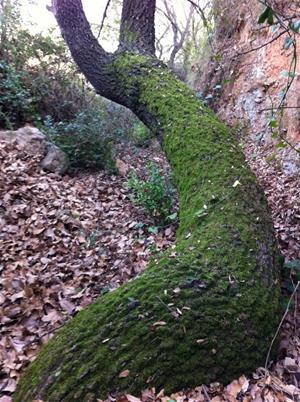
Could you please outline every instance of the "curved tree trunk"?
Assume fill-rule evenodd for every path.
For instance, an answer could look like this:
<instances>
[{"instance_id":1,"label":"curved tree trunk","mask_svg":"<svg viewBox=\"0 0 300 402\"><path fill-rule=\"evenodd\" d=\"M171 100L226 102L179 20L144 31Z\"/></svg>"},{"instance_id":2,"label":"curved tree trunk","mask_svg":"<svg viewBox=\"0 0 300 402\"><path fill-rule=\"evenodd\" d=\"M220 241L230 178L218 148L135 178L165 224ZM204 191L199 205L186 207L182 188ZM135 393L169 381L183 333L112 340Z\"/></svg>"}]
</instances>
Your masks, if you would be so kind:
<instances>
[{"instance_id":1,"label":"curved tree trunk","mask_svg":"<svg viewBox=\"0 0 300 402\"><path fill-rule=\"evenodd\" d=\"M109 78L114 98L127 105L153 130L163 137L163 146L174 173L180 198L180 224L177 234L176 250L167 251L159 261L154 260L144 273L131 282L104 296L79 314L61 329L42 351L23 377L17 390L15 402L30 402L35 399L53 402L95 401L99 398L105 398L110 391L137 393L148 387L165 388L167 392L216 380L226 382L263 364L271 341L279 321L279 269L278 254L266 201L231 134L212 112L203 106L186 86L175 78L169 70L152 57L133 53L119 53L107 58L101 75ZM127 376L120 375L126 370Z\"/></svg>"}]
</instances>

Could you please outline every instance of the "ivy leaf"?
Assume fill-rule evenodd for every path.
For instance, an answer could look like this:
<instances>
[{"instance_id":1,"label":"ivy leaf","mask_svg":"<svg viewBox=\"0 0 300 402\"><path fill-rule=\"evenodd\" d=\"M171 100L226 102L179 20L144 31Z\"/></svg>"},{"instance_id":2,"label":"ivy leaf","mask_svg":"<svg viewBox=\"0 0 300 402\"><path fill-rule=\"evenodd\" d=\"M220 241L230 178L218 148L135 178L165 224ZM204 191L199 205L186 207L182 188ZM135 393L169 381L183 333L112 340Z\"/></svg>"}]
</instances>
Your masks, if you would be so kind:
<instances>
[{"instance_id":1,"label":"ivy leaf","mask_svg":"<svg viewBox=\"0 0 300 402\"><path fill-rule=\"evenodd\" d=\"M294 44L294 40L290 37L286 37L284 41L284 49L287 50Z\"/></svg>"},{"instance_id":2,"label":"ivy leaf","mask_svg":"<svg viewBox=\"0 0 300 402\"><path fill-rule=\"evenodd\" d=\"M269 25L273 25L274 21L274 17L273 10L268 6L259 17L258 19L258 23L261 24L262 24L266 21L267 21Z\"/></svg>"},{"instance_id":3,"label":"ivy leaf","mask_svg":"<svg viewBox=\"0 0 300 402\"><path fill-rule=\"evenodd\" d=\"M282 148L285 148L287 145L287 143L283 141L281 141L275 146L280 149Z\"/></svg>"},{"instance_id":4,"label":"ivy leaf","mask_svg":"<svg viewBox=\"0 0 300 402\"><path fill-rule=\"evenodd\" d=\"M290 24L290 28L296 33L298 33L300 28L300 20L298 20Z\"/></svg>"},{"instance_id":5,"label":"ivy leaf","mask_svg":"<svg viewBox=\"0 0 300 402\"><path fill-rule=\"evenodd\" d=\"M177 212L176 212L172 214L167 217L167 219L173 221L177 219L177 214L178 216Z\"/></svg>"},{"instance_id":6,"label":"ivy leaf","mask_svg":"<svg viewBox=\"0 0 300 402\"><path fill-rule=\"evenodd\" d=\"M289 261L284 264L285 267L289 269L294 269L300 271L300 260L295 260L297 259L290 261Z\"/></svg>"},{"instance_id":7,"label":"ivy leaf","mask_svg":"<svg viewBox=\"0 0 300 402\"><path fill-rule=\"evenodd\" d=\"M158 232L158 228L154 226L152 226L148 228L148 232L153 234L157 234Z\"/></svg>"},{"instance_id":8,"label":"ivy leaf","mask_svg":"<svg viewBox=\"0 0 300 402\"><path fill-rule=\"evenodd\" d=\"M281 76L284 77L288 77L295 78L296 74L295 73L291 71L284 70L281 72Z\"/></svg>"},{"instance_id":9,"label":"ivy leaf","mask_svg":"<svg viewBox=\"0 0 300 402\"><path fill-rule=\"evenodd\" d=\"M278 125L278 123L275 117L271 117L269 121L268 122L268 126L271 128L276 128Z\"/></svg>"}]
</instances>

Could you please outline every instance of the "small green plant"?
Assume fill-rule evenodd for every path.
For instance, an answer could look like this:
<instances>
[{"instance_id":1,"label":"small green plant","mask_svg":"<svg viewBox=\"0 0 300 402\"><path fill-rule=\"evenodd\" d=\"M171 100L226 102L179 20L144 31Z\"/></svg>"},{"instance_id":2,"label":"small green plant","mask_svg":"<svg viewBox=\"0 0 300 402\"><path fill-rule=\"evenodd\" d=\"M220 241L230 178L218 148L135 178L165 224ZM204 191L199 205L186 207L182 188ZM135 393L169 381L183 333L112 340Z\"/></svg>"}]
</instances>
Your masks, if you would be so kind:
<instances>
[{"instance_id":1,"label":"small green plant","mask_svg":"<svg viewBox=\"0 0 300 402\"><path fill-rule=\"evenodd\" d=\"M113 144L113 138L103 130L103 120L96 111L86 111L80 113L70 122L61 122L55 123L49 116L44 122L49 139L67 153L70 159L71 166L75 167L96 168L102 168L111 172L115 171L114 149Z\"/></svg>"},{"instance_id":2,"label":"small green plant","mask_svg":"<svg viewBox=\"0 0 300 402\"><path fill-rule=\"evenodd\" d=\"M133 143L135 146L140 147L145 147L149 146L151 140L154 136L152 132L141 122L137 121L133 126L133 131L129 134L129 138Z\"/></svg>"},{"instance_id":3,"label":"small green plant","mask_svg":"<svg viewBox=\"0 0 300 402\"><path fill-rule=\"evenodd\" d=\"M287 262L283 265L282 272L281 271L283 282L283 286L287 291L292 293L295 287L296 283L300 281L300 260L295 259Z\"/></svg>"},{"instance_id":4,"label":"small green plant","mask_svg":"<svg viewBox=\"0 0 300 402\"><path fill-rule=\"evenodd\" d=\"M150 163L147 168L148 174L146 179L139 178L136 173L132 173L127 183L128 187L133 191L133 199L136 203L144 208L154 219L158 224L165 225L177 219L177 213L174 213L175 199L175 195L176 191L169 180L164 177L157 165Z\"/></svg>"}]
</instances>

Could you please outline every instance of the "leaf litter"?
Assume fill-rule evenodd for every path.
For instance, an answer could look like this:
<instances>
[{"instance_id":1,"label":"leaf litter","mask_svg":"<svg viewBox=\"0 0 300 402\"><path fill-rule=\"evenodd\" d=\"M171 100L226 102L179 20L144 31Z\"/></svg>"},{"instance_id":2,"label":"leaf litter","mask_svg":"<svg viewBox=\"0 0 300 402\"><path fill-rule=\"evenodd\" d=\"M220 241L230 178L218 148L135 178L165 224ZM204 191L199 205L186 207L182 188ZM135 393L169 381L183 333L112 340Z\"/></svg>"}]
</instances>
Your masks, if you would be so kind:
<instances>
[{"instance_id":1,"label":"leaf litter","mask_svg":"<svg viewBox=\"0 0 300 402\"><path fill-rule=\"evenodd\" d=\"M175 236L175 225L156 233L149 233L146 228L152 223L144 212L130 203L128 191L124 185L126 175L132 168L144 174L144 159L159 162L164 171L168 171L167 163L156 147L136 153L131 149L123 149L118 165L122 168L121 176L108 176L101 172L80 172L73 176L62 177L42 171L38 166L38 158L32 158L14 147L0 146L1 171L0 176L1 203L0 208L0 240L1 244L0 281L0 317L2 326L0 332L0 402L12 402L12 397L21 372L28 363L33 360L42 344L48 341L52 334L70 318L100 295L115 288L139 274L146 266L151 255L150 244L161 250L173 243ZM268 368L259 368L249 376L242 376L225 386L217 382L178 392L167 396L163 390L145 389L139 397L127 394L120 396L110 394L106 402L251 402L283 402L300 401L300 363L299 304L297 294L294 303L282 324L277 362L269 362ZM287 176L266 162L266 153L255 150L255 158L251 157L255 146L249 142L245 151L249 162L264 189L270 205L276 232L282 252L287 260L300 259L300 231L299 176ZM129 374L125 371L119 374L123 377ZM153 325L164 325L158 322Z\"/></svg>"},{"instance_id":2,"label":"leaf litter","mask_svg":"<svg viewBox=\"0 0 300 402\"><path fill-rule=\"evenodd\" d=\"M127 177L106 175L102 172L88 172L80 171L72 176L61 176L45 172L39 168L40 156L32 157L16 146L0 145L0 242L1 246L0 265L0 402L4 401L14 392L21 372L35 357L42 344L48 341L56 330L79 311L87 306L100 295L112 290L139 274L147 265L154 248L159 252L174 242L176 225L171 225L167 228L158 228L157 233L149 233L148 228L153 222L143 211L131 203L129 191L124 184ZM126 157L130 162L130 168L142 172L145 160L151 159L148 150L141 150L138 155L124 155L123 170L126 163ZM153 155L164 170L167 163L162 155Z\"/></svg>"}]
</instances>

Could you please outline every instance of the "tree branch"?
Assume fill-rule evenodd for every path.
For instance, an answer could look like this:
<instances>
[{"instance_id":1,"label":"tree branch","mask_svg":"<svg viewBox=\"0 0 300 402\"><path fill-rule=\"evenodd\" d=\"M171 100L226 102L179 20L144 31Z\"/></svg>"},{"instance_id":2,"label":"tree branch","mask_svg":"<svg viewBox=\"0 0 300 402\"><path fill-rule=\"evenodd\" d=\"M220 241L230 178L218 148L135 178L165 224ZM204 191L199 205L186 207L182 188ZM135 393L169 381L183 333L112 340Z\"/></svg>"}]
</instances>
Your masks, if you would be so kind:
<instances>
[{"instance_id":1,"label":"tree branch","mask_svg":"<svg viewBox=\"0 0 300 402\"><path fill-rule=\"evenodd\" d=\"M107 16L107 12L111 2L111 0L108 0L106 4L106 5L103 15L101 23L97 37L97 41L99 39L104 25L105 20Z\"/></svg>"},{"instance_id":2,"label":"tree branch","mask_svg":"<svg viewBox=\"0 0 300 402\"><path fill-rule=\"evenodd\" d=\"M204 27L207 28L208 28L209 24L208 25L208 21L202 8L192 0L187 0L198 12L200 15L202 19Z\"/></svg>"},{"instance_id":3,"label":"tree branch","mask_svg":"<svg viewBox=\"0 0 300 402\"><path fill-rule=\"evenodd\" d=\"M105 51L92 33L90 25L85 15L81 0L52 0L52 9L61 31L61 33L67 44L74 60L82 72L98 93L110 99L118 102L124 104L127 100L118 98L114 99L115 93L111 91L111 83L112 79L110 71L106 67L108 63L112 60L113 55Z\"/></svg>"},{"instance_id":4,"label":"tree branch","mask_svg":"<svg viewBox=\"0 0 300 402\"><path fill-rule=\"evenodd\" d=\"M284 30L269 41L261 45L254 48L252 48L244 52L237 53L236 56L246 55L247 54L260 49L274 42L283 35L288 32L288 30Z\"/></svg>"},{"instance_id":5,"label":"tree branch","mask_svg":"<svg viewBox=\"0 0 300 402\"><path fill-rule=\"evenodd\" d=\"M173 33L173 47L168 64L169 68L173 69L174 67L175 59L177 54L182 48L187 35L189 31L191 21L194 9L192 5L190 7L189 13L186 19L185 25L181 28L177 19L176 14L173 8L169 7L167 0L162 0L166 11L160 10L170 23L172 27Z\"/></svg>"}]
</instances>

